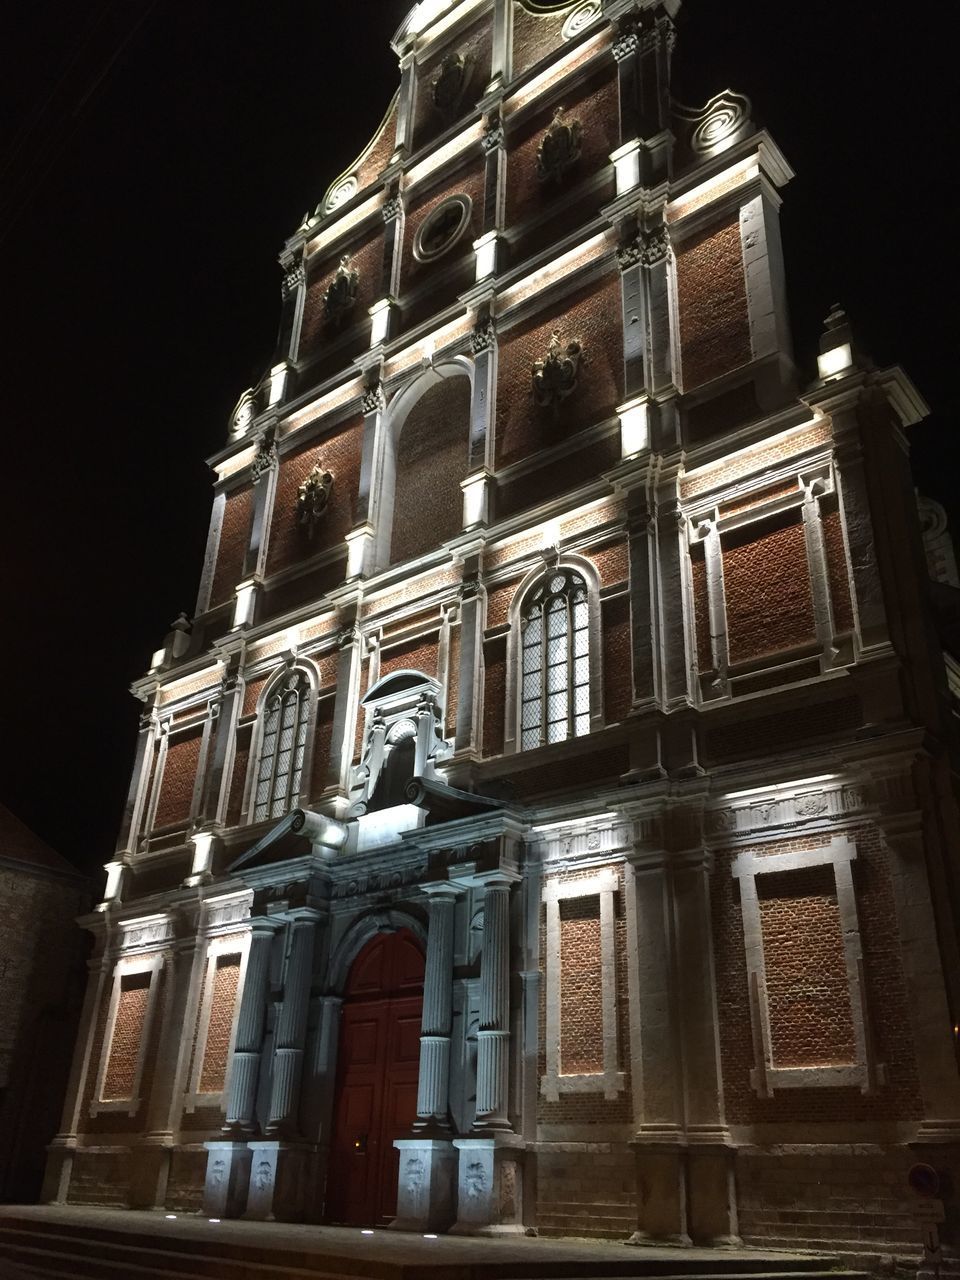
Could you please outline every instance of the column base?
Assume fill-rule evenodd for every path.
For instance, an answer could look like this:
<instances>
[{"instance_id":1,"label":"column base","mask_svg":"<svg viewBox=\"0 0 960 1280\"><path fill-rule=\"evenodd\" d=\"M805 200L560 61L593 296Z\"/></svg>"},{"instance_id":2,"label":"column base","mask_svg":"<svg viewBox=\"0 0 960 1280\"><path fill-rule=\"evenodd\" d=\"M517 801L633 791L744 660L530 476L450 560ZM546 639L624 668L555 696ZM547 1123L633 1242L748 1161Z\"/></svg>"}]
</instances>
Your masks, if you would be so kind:
<instances>
[{"instance_id":1,"label":"column base","mask_svg":"<svg viewBox=\"0 0 960 1280\"><path fill-rule=\"evenodd\" d=\"M204 1143L208 1153L202 1208L207 1217L234 1218L242 1216L246 1203L251 1155L246 1142L211 1141Z\"/></svg>"},{"instance_id":2,"label":"column base","mask_svg":"<svg viewBox=\"0 0 960 1280\"><path fill-rule=\"evenodd\" d=\"M261 1140L248 1143L250 1155L249 1184L244 1217L251 1220L301 1222L305 1215L305 1188L309 1185L313 1150L303 1144L293 1144L275 1140Z\"/></svg>"},{"instance_id":3,"label":"column base","mask_svg":"<svg viewBox=\"0 0 960 1280\"><path fill-rule=\"evenodd\" d=\"M627 1243L638 1245L666 1243L687 1246L692 1244L688 1226L686 1176L686 1149L681 1143L636 1141L632 1142L636 1154L638 1227Z\"/></svg>"},{"instance_id":4,"label":"column base","mask_svg":"<svg viewBox=\"0 0 960 1280\"><path fill-rule=\"evenodd\" d=\"M150 1210L162 1209L165 1205L173 1148L173 1135L160 1135L153 1139L148 1135L141 1144L133 1148L132 1173L128 1194L128 1206L133 1209Z\"/></svg>"},{"instance_id":5,"label":"column base","mask_svg":"<svg viewBox=\"0 0 960 1280\"><path fill-rule=\"evenodd\" d=\"M75 1150L74 1145L65 1145L55 1141L47 1147L47 1157L41 1194L41 1202L49 1204L67 1204Z\"/></svg>"},{"instance_id":6,"label":"column base","mask_svg":"<svg viewBox=\"0 0 960 1280\"><path fill-rule=\"evenodd\" d=\"M453 1139L453 1145L459 1153L458 1184L458 1216L450 1234L483 1235L524 1235L523 1212L523 1167L525 1144L521 1137L513 1133L502 1133L489 1136Z\"/></svg>"},{"instance_id":7,"label":"column base","mask_svg":"<svg viewBox=\"0 0 960 1280\"><path fill-rule=\"evenodd\" d=\"M457 1153L450 1139L416 1137L409 1139L394 1140L393 1146L399 1151L399 1169L397 1217L390 1225L394 1230L445 1232L454 1220L457 1178Z\"/></svg>"}]
</instances>

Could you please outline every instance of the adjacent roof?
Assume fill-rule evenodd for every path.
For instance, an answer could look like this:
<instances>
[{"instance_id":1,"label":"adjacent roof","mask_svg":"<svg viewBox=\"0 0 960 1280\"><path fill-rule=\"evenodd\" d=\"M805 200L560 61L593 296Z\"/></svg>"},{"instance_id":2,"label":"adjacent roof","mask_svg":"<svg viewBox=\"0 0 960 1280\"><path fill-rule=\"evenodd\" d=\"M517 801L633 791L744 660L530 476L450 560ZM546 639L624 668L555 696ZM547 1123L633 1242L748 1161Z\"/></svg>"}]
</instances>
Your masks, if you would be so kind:
<instances>
[{"instance_id":1,"label":"adjacent roof","mask_svg":"<svg viewBox=\"0 0 960 1280\"><path fill-rule=\"evenodd\" d=\"M41 839L5 806L0 802L0 861L15 862L37 871L45 871L79 878L81 873Z\"/></svg>"}]
</instances>

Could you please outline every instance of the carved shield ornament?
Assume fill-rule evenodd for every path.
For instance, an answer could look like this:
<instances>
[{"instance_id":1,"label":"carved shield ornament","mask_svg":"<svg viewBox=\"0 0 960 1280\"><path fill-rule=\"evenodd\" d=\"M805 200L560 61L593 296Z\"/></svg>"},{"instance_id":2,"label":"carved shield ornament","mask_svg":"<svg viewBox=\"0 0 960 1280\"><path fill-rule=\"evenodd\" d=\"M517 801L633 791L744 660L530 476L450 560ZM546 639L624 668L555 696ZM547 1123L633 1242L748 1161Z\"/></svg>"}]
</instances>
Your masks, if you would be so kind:
<instances>
[{"instance_id":1,"label":"carved shield ornament","mask_svg":"<svg viewBox=\"0 0 960 1280\"><path fill-rule=\"evenodd\" d=\"M538 176L542 182L560 182L579 160L582 149L582 124L577 120L563 121L564 109L559 106L555 111L553 121L542 137L538 150L537 163Z\"/></svg>"},{"instance_id":2,"label":"carved shield ornament","mask_svg":"<svg viewBox=\"0 0 960 1280\"><path fill-rule=\"evenodd\" d=\"M583 357L583 350L580 341L572 340L564 346L561 337L560 330L553 330L546 358L533 364L533 391L535 402L542 407L553 407L555 412L559 407L560 403L571 395L577 387L580 367Z\"/></svg>"},{"instance_id":3,"label":"carved shield ornament","mask_svg":"<svg viewBox=\"0 0 960 1280\"><path fill-rule=\"evenodd\" d=\"M339 327L356 303L359 289L359 273L350 266L350 255L346 254L342 257L337 271L324 296L324 310L327 322L334 327Z\"/></svg>"},{"instance_id":4,"label":"carved shield ornament","mask_svg":"<svg viewBox=\"0 0 960 1280\"><path fill-rule=\"evenodd\" d=\"M299 487L297 501L297 515L299 524L306 529L308 536L312 537L316 527L327 511L334 480L333 474L318 463Z\"/></svg>"}]
</instances>

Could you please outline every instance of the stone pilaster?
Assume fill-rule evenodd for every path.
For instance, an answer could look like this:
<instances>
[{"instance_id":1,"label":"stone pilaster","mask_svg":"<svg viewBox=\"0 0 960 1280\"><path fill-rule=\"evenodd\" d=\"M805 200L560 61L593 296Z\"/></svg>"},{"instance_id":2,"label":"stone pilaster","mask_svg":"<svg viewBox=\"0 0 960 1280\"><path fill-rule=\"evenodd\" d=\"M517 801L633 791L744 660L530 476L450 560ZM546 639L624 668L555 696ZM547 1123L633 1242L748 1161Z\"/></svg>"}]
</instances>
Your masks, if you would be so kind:
<instances>
[{"instance_id":1,"label":"stone pilaster","mask_svg":"<svg viewBox=\"0 0 960 1280\"><path fill-rule=\"evenodd\" d=\"M483 602L481 589L477 580L473 578L464 580L460 593L460 646L458 698L456 712L455 751L479 750L480 732L479 664L482 641Z\"/></svg>"},{"instance_id":2,"label":"stone pilaster","mask_svg":"<svg viewBox=\"0 0 960 1280\"><path fill-rule=\"evenodd\" d=\"M309 992L313 974L314 947L316 930L316 913L310 909L294 914L290 922L290 940L282 1001L276 1027L272 1085L269 1113L266 1129L269 1136L298 1136L299 1091L307 1024Z\"/></svg>"},{"instance_id":3,"label":"stone pilaster","mask_svg":"<svg viewBox=\"0 0 960 1280\"><path fill-rule=\"evenodd\" d=\"M144 1133L135 1152L129 1199L131 1208L156 1209L164 1206L172 1152L179 1128L184 1093L192 1048L191 1037L184 1035L184 1029L196 1025L205 956L202 941L194 931L193 936L182 938L168 955L165 964L164 997Z\"/></svg>"},{"instance_id":4,"label":"stone pilaster","mask_svg":"<svg viewBox=\"0 0 960 1280\"><path fill-rule=\"evenodd\" d=\"M145 807L149 786L151 754L156 733L155 713L150 709L142 714L137 741L136 754L118 841L118 855L134 852Z\"/></svg>"},{"instance_id":5,"label":"stone pilaster","mask_svg":"<svg viewBox=\"0 0 960 1280\"><path fill-rule=\"evenodd\" d=\"M378 460L382 453L382 420L386 405L385 394L378 373L370 373L361 401L361 409L364 421L361 461L360 480L356 504L356 524L347 538L348 556L347 577L351 578L368 576L375 569L376 553L376 531L379 513L376 488Z\"/></svg>"},{"instance_id":6,"label":"stone pilaster","mask_svg":"<svg viewBox=\"0 0 960 1280\"><path fill-rule=\"evenodd\" d=\"M454 916L457 890L446 882L422 886L428 897L429 919L424 987L416 1127L421 1128L439 1128L445 1131L449 1128L449 1080L451 1048Z\"/></svg>"},{"instance_id":7,"label":"stone pilaster","mask_svg":"<svg viewBox=\"0 0 960 1280\"><path fill-rule=\"evenodd\" d=\"M330 754L326 775L326 785L337 789L345 801L349 788L349 777L353 755L355 719L358 713L358 698L361 658L361 634L353 622L344 625L338 636L336 687Z\"/></svg>"},{"instance_id":8,"label":"stone pilaster","mask_svg":"<svg viewBox=\"0 0 960 1280\"><path fill-rule=\"evenodd\" d=\"M216 734L208 768L200 813L201 820L218 827L225 823L231 782L237 723L242 709L243 693L235 672L224 677L221 692Z\"/></svg>"},{"instance_id":9,"label":"stone pilaster","mask_svg":"<svg viewBox=\"0 0 960 1280\"><path fill-rule=\"evenodd\" d=\"M476 1128L509 1130L510 1002L510 892L518 875L501 871L490 875L485 881L483 946L481 960L480 999L480 1024L478 1032L477 1081L476 1100Z\"/></svg>"},{"instance_id":10,"label":"stone pilaster","mask_svg":"<svg viewBox=\"0 0 960 1280\"><path fill-rule=\"evenodd\" d=\"M299 344L301 326L306 294L306 273L301 249L298 256L287 262L282 285L282 301L280 331L278 340L277 361L296 360Z\"/></svg>"},{"instance_id":11,"label":"stone pilaster","mask_svg":"<svg viewBox=\"0 0 960 1280\"><path fill-rule=\"evenodd\" d=\"M105 952L107 934L102 917L96 915L84 923L96 936L95 954L89 959L87 982L61 1120L60 1129L49 1146L41 1197L42 1203L67 1203L72 1170L73 1154L78 1144L78 1131L86 1086L91 1068L97 1029L97 1019L111 965Z\"/></svg>"},{"instance_id":12,"label":"stone pilaster","mask_svg":"<svg viewBox=\"0 0 960 1280\"><path fill-rule=\"evenodd\" d=\"M255 920L251 925L249 951L238 1016L236 1036L229 1074L229 1087L226 1102L225 1132L245 1136L256 1132L257 1125L255 1108L263 1044L269 987L271 953L277 926L272 920Z\"/></svg>"}]
</instances>

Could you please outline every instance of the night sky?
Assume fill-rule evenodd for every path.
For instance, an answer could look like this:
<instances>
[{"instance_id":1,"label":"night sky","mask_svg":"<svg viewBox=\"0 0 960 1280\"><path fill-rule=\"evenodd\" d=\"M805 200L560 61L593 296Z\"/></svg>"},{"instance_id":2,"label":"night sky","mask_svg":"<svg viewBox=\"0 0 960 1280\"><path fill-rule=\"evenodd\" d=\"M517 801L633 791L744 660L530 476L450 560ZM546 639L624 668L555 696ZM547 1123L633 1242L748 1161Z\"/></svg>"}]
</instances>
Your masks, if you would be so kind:
<instances>
[{"instance_id":1,"label":"night sky","mask_svg":"<svg viewBox=\"0 0 960 1280\"><path fill-rule=\"evenodd\" d=\"M7 58L0 84L0 248L7 337L2 396L6 470L1 507L4 688L0 729L0 799L77 866L92 872L111 855L132 764L139 705L127 691L179 612L193 609L209 517L212 481L204 460L224 443L230 408L270 361L279 313L279 248L372 135L399 80L389 41L413 0L276 0L263 4L172 0L35 1L7 8L0 40ZM861 346L879 364L902 363L929 401L933 417L912 435L917 483L959 515L949 446L958 420L954 349L958 325L942 300L955 290L955 204L945 194L956 119L952 41L944 23L880 19L876 4L833 0L687 0L680 14L674 93L694 106L727 86L747 94L799 176L784 191L784 240L797 357L805 381L813 378L820 323L834 301L846 306Z\"/></svg>"}]
</instances>

